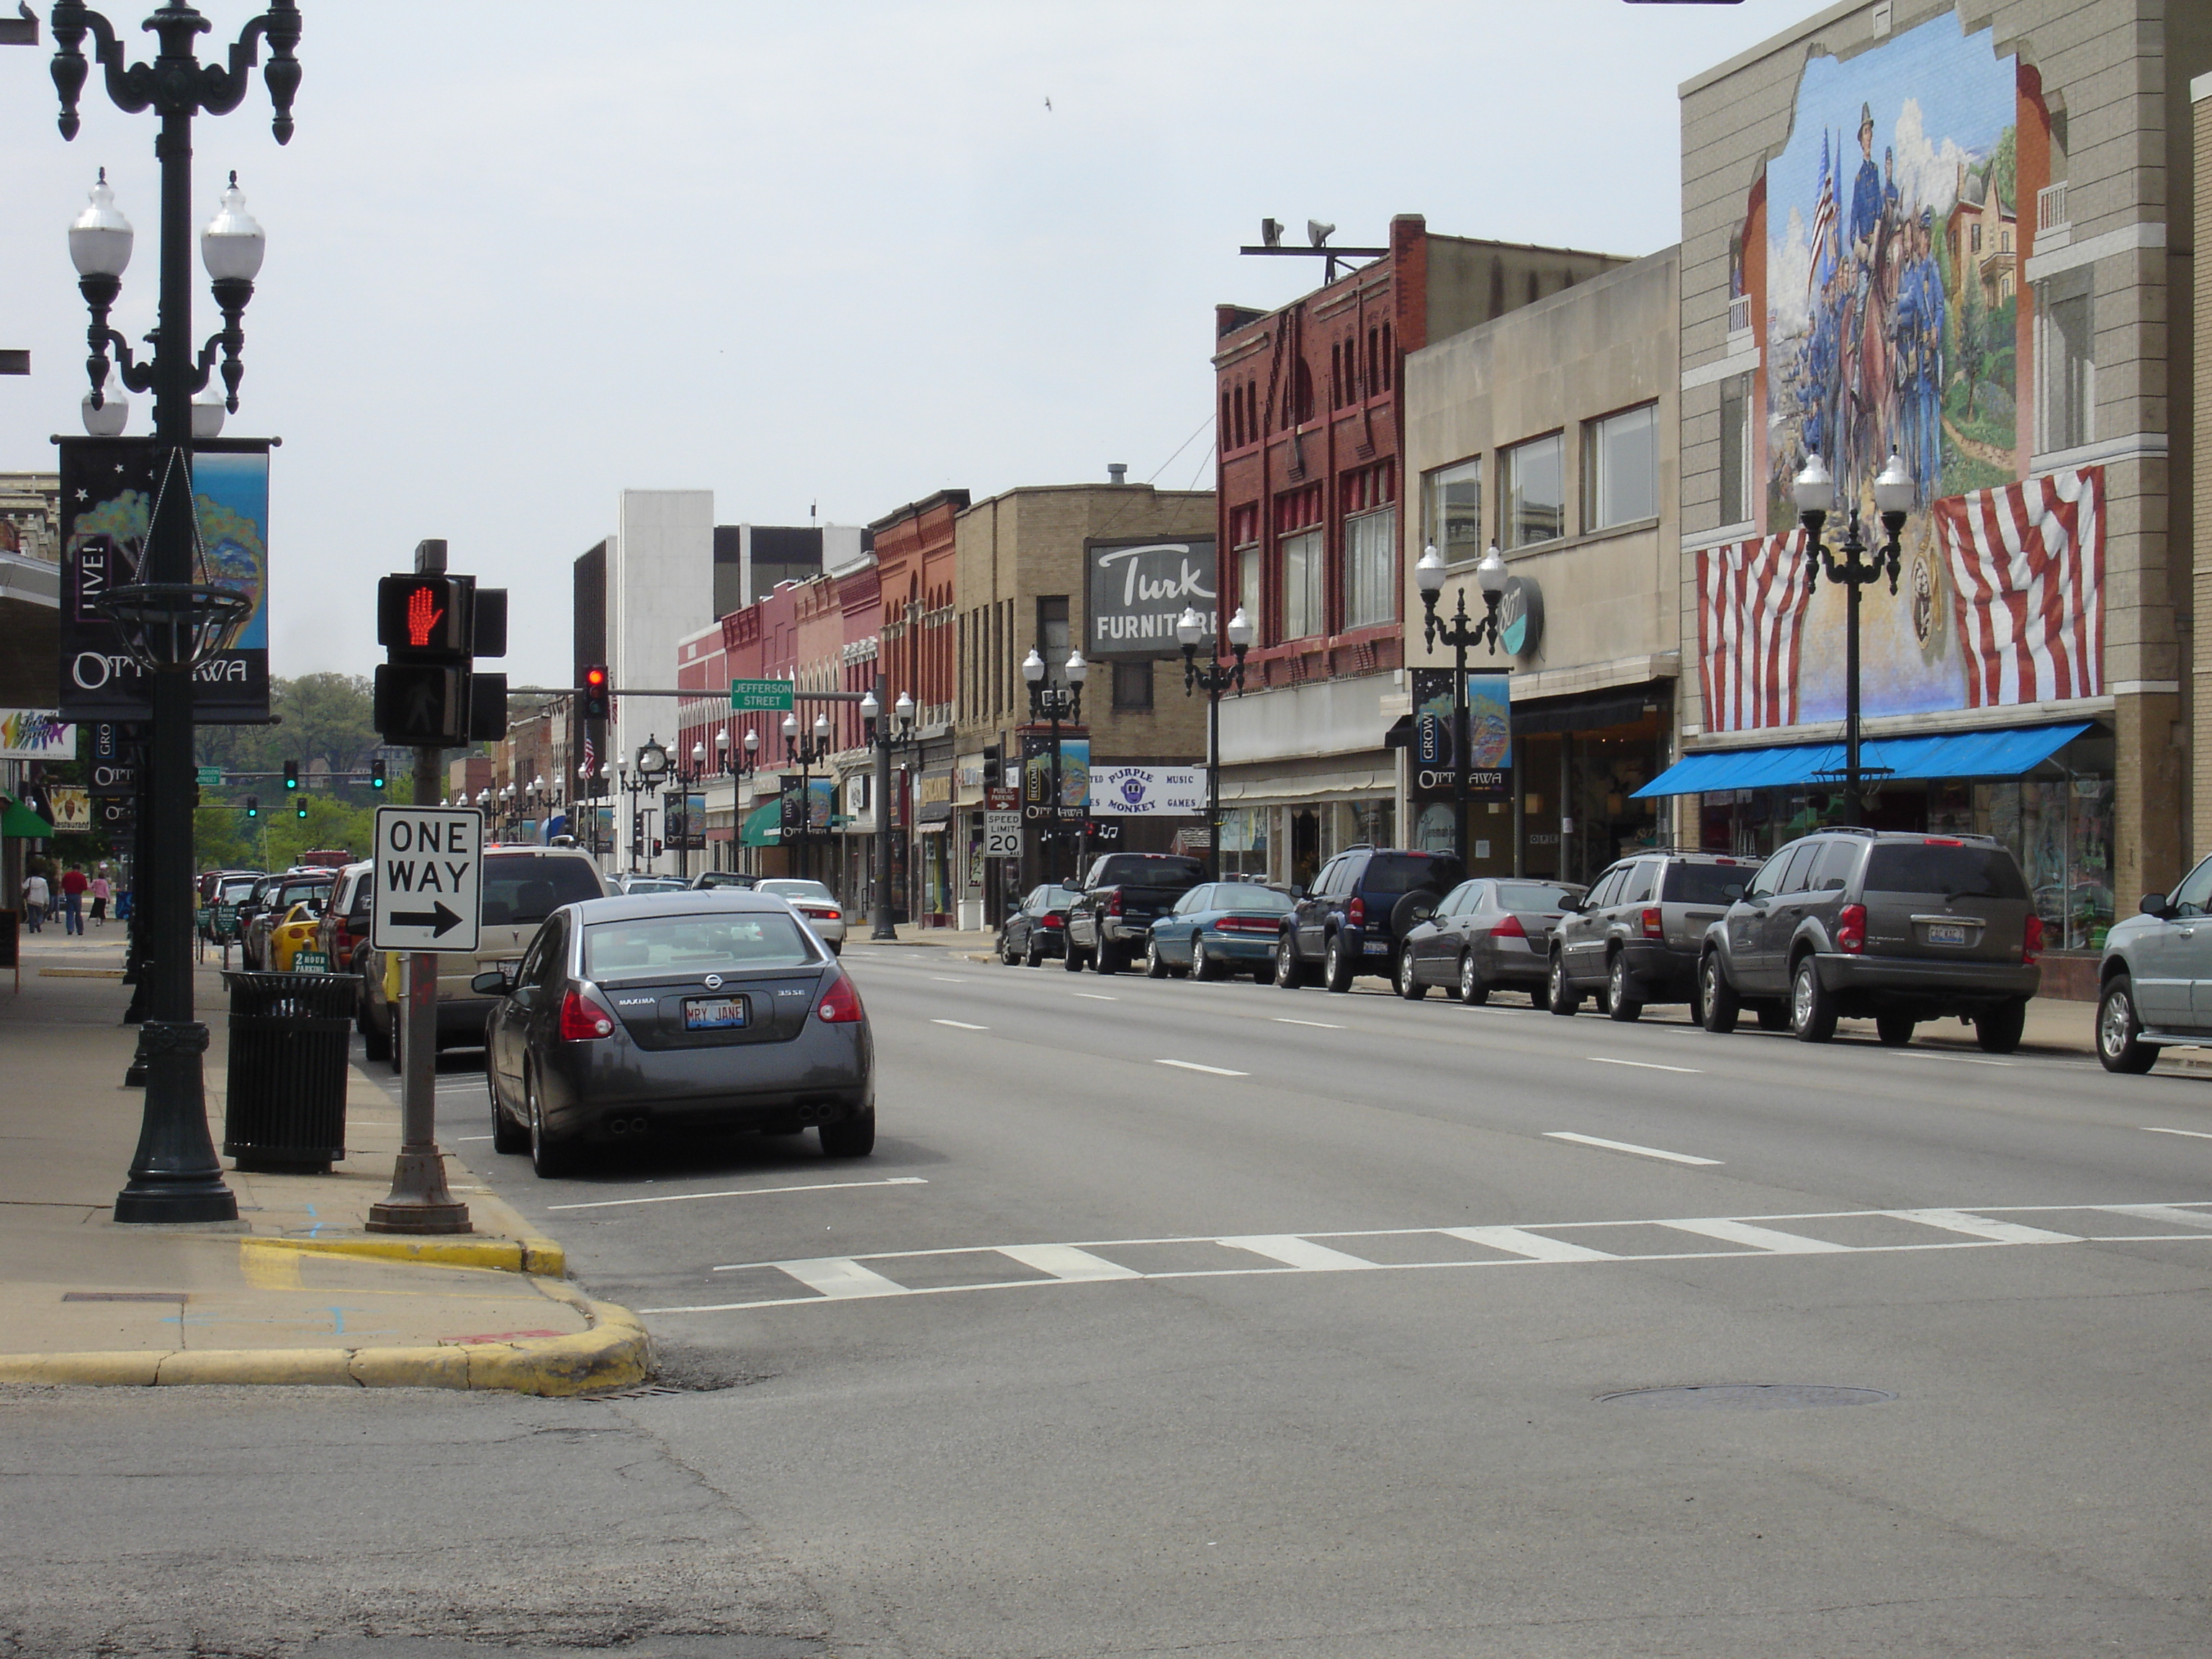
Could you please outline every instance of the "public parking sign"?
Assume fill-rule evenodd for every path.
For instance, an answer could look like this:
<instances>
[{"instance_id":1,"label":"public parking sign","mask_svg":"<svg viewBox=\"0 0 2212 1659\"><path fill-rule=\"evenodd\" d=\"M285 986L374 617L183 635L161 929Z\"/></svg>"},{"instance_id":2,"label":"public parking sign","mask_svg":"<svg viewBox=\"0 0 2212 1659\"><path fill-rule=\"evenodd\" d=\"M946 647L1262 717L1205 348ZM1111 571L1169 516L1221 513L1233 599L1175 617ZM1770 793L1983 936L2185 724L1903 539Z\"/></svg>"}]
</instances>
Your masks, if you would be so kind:
<instances>
[{"instance_id":1,"label":"public parking sign","mask_svg":"<svg viewBox=\"0 0 2212 1659\"><path fill-rule=\"evenodd\" d=\"M1018 859L1022 853L1022 813L1018 811L994 811L984 813L985 857Z\"/></svg>"},{"instance_id":2,"label":"public parking sign","mask_svg":"<svg viewBox=\"0 0 2212 1659\"><path fill-rule=\"evenodd\" d=\"M374 857L371 944L377 950L472 952L478 947L483 814L474 809L392 806L376 811Z\"/></svg>"}]
</instances>

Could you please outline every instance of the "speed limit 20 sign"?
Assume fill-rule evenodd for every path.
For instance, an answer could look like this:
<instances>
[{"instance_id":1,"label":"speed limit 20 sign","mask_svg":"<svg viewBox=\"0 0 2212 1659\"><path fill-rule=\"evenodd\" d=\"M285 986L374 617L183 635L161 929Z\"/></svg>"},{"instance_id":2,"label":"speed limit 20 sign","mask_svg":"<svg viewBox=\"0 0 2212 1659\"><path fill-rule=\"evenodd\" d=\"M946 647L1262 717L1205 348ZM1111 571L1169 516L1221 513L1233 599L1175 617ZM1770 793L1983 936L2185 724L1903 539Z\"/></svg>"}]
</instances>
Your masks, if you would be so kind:
<instances>
[{"instance_id":1,"label":"speed limit 20 sign","mask_svg":"<svg viewBox=\"0 0 2212 1659\"><path fill-rule=\"evenodd\" d=\"M987 858L1019 859L1022 850L1022 813L1017 811L987 811L984 815L984 854Z\"/></svg>"}]
</instances>

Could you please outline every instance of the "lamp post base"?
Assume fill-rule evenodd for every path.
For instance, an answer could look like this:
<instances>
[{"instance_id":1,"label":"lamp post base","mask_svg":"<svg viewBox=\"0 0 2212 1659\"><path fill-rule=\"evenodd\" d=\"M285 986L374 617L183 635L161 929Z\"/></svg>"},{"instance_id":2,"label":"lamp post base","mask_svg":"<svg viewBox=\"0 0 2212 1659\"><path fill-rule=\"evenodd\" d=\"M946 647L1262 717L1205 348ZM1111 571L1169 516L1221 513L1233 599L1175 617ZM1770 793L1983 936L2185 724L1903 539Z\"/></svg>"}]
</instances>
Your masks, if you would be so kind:
<instances>
[{"instance_id":1,"label":"lamp post base","mask_svg":"<svg viewBox=\"0 0 2212 1659\"><path fill-rule=\"evenodd\" d=\"M116 1198L112 1218L118 1223L188 1223L236 1220L236 1198L225 1183L207 1127L201 1059L210 1042L206 1026L198 1021L147 1021L141 1024L137 1066L144 1071L147 1092L141 1136L128 1184Z\"/></svg>"}]
</instances>

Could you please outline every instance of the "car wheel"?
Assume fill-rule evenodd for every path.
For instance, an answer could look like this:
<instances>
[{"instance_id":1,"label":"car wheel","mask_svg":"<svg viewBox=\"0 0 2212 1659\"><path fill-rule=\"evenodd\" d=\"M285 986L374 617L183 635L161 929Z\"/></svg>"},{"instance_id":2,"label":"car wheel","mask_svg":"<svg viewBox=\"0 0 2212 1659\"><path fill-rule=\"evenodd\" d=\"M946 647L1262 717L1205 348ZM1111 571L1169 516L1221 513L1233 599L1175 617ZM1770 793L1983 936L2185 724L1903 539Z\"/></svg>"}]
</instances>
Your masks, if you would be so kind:
<instances>
[{"instance_id":1,"label":"car wheel","mask_svg":"<svg viewBox=\"0 0 2212 1659\"><path fill-rule=\"evenodd\" d=\"M1273 951L1273 983L1280 988L1297 988L1303 982L1303 972L1296 957L1294 941L1289 933L1279 934Z\"/></svg>"},{"instance_id":2,"label":"car wheel","mask_svg":"<svg viewBox=\"0 0 2212 1659\"><path fill-rule=\"evenodd\" d=\"M2131 981L2125 975L2118 975L2107 983L2100 1000L2096 1021L2096 1045L2100 1063L2111 1073L2139 1075L2149 1071L2157 1060L2159 1048L2140 1040L2141 1024L2132 1000Z\"/></svg>"},{"instance_id":3,"label":"car wheel","mask_svg":"<svg viewBox=\"0 0 2212 1659\"><path fill-rule=\"evenodd\" d=\"M876 1134L876 1117L872 1105L863 1113L839 1123L824 1123L817 1127L823 1153L830 1158L853 1158L869 1156L873 1149Z\"/></svg>"},{"instance_id":4,"label":"car wheel","mask_svg":"<svg viewBox=\"0 0 2212 1659\"><path fill-rule=\"evenodd\" d=\"M1695 1012L1698 1024L1709 1032L1725 1035L1735 1030L1741 1012L1741 1002L1728 981L1717 951L1708 951L1700 961L1696 986L1697 995Z\"/></svg>"},{"instance_id":5,"label":"car wheel","mask_svg":"<svg viewBox=\"0 0 2212 1659\"><path fill-rule=\"evenodd\" d=\"M1413 953L1409 950L1401 950L1395 977L1396 988L1401 997L1408 1000L1419 1000L1425 997L1429 988L1418 979Z\"/></svg>"},{"instance_id":6,"label":"car wheel","mask_svg":"<svg viewBox=\"0 0 2212 1659\"><path fill-rule=\"evenodd\" d=\"M1916 1024L1913 1016L1906 1012L1882 1012L1876 1015L1875 1023L1878 1042L1883 1046L1894 1048L1908 1045L1911 1041Z\"/></svg>"},{"instance_id":7,"label":"car wheel","mask_svg":"<svg viewBox=\"0 0 2212 1659\"><path fill-rule=\"evenodd\" d=\"M1063 959L1063 966L1066 971L1072 973L1079 972L1084 965L1082 956L1072 940L1066 941Z\"/></svg>"},{"instance_id":8,"label":"car wheel","mask_svg":"<svg viewBox=\"0 0 2212 1659\"><path fill-rule=\"evenodd\" d=\"M1094 972L1101 975L1109 975L1117 974L1128 965L1125 950L1102 940L1092 955L1091 965Z\"/></svg>"},{"instance_id":9,"label":"car wheel","mask_svg":"<svg viewBox=\"0 0 2212 1659\"><path fill-rule=\"evenodd\" d=\"M488 1053L486 1062L487 1084L490 1099L492 1142L495 1153L518 1153L529 1150L530 1136L526 1127L515 1121L501 1103L495 1076Z\"/></svg>"},{"instance_id":10,"label":"car wheel","mask_svg":"<svg viewBox=\"0 0 2212 1659\"><path fill-rule=\"evenodd\" d=\"M1809 954L1801 958L1792 975L1789 1018L1791 1032L1799 1041L1810 1043L1826 1043L1832 1038L1838 1018L1834 998L1820 983L1816 958Z\"/></svg>"},{"instance_id":11,"label":"car wheel","mask_svg":"<svg viewBox=\"0 0 2212 1659\"><path fill-rule=\"evenodd\" d=\"M1458 973L1458 994L1462 1003L1471 1006L1479 1006L1487 1002L1490 989L1481 977L1471 951L1463 954L1460 961Z\"/></svg>"},{"instance_id":12,"label":"car wheel","mask_svg":"<svg viewBox=\"0 0 2212 1659\"><path fill-rule=\"evenodd\" d=\"M1202 936L1194 935L1193 939L1191 976L1200 981L1217 981L1224 977L1224 970L1220 963L1207 953Z\"/></svg>"},{"instance_id":13,"label":"car wheel","mask_svg":"<svg viewBox=\"0 0 2212 1659\"><path fill-rule=\"evenodd\" d=\"M1037 933L1033 931L1027 942L1022 958L1023 965L1029 968L1042 968L1044 959L1041 941Z\"/></svg>"},{"instance_id":14,"label":"car wheel","mask_svg":"<svg viewBox=\"0 0 2212 1659\"><path fill-rule=\"evenodd\" d=\"M1574 1015L1579 1006L1581 995L1573 989L1565 970L1563 953L1555 950L1551 955L1546 987L1546 1006L1552 1014L1563 1017Z\"/></svg>"},{"instance_id":15,"label":"car wheel","mask_svg":"<svg viewBox=\"0 0 2212 1659\"><path fill-rule=\"evenodd\" d=\"M527 1116L527 1145L534 1172L540 1178L556 1178L567 1173L574 1163L568 1146L550 1135L535 1086L526 1072L524 1083L525 1102Z\"/></svg>"},{"instance_id":16,"label":"car wheel","mask_svg":"<svg viewBox=\"0 0 2212 1659\"><path fill-rule=\"evenodd\" d=\"M1978 1015L1974 1021L1978 1045L1984 1052L2001 1054L2012 1053L2018 1048L2023 1034L2027 1008L2027 999L2011 999Z\"/></svg>"},{"instance_id":17,"label":"car wheel","mask_svg":"<svg viewBox=\"0 0 2212 1659\"><path fill-rule=\"evenodd\" d=\"M1625 953L1616 951L1609 964L1607 993L1607 1013L1616 1022L1632 1023L1638 1019L1644 1004L1632 994L1633 986L1628 972Z\"/></svg>"},{"instance_id":18,"label":"car wheel","mask_svg":"<svg viewBox=\"0 0 2212 1659\"><path fill-rule=\"evenodd\" d=\"M1168 978L1170 972L1169 965L1162 956L1156 938L1148 938L1145 955L1146 974L1147 978L1159 980Z\"/></svg>"},{"instance_id":19,"label":"car wheel","mask_svg":"<svg viewBox=\"0 0 2212 1659\"><path fill-rule=\"evenodd\" d=\"M1340 935L1331 934L1325 947L1323 968L1323 984L1328 991L1337 994L1348 993L1352 987L1352 964L1344 950Z\"/></svg>"}]
</instances>

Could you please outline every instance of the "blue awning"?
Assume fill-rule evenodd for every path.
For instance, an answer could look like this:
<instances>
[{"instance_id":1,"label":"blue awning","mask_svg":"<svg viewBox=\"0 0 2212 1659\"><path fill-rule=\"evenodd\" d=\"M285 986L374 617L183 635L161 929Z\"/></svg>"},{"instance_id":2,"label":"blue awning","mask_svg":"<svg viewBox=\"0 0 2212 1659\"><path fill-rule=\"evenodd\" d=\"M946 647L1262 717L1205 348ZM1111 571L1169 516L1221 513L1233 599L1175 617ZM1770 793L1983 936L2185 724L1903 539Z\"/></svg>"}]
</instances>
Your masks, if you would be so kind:
<instances>
[{"instance_id":1,"label":"blue awning","mask_svg":"<svg viewBox=\"0 0 2212 1659\"><path fill-rule=\"evenodd\" d=\"M2091 728L2087 721L2057 726L1998 729L1868 741L1862 745L1862 765L1870 772L1901 779L2010 777L2023 775ZM1687 756L1633 793L1639 799L1834 781L1843 772L1845 749L1840 742L1708 751Z\"/></svg>"}]
</instances>

